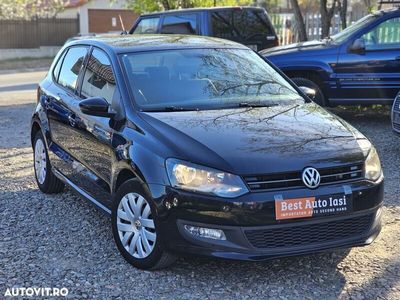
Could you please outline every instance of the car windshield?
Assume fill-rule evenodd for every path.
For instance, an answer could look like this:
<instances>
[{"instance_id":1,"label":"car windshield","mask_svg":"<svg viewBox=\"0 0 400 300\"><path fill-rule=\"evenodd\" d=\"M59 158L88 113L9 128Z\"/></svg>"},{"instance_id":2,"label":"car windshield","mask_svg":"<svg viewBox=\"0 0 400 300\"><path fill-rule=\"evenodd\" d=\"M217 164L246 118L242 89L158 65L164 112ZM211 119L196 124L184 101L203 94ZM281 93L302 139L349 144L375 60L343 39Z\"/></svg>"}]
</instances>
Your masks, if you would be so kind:
<instances>
[{"instance_id":1,"label":"car windshield","mask_svg":"<svg viewBox=\"0 0 400 300\"><path fill-rule=\"evenodd\" d=\"M339 44L343 42L360 29L376 20L378 16L374 14L371 14L364 17L342 31L331 37L332 42Z\"/></svg>"},{"instance_id":2,"label":"car windshield","mask_svg":"<svg viewBox=\"0 0 400 300\"><path fill-rule=\"evenodd\" d=\"M136 104L141 109L146 111L179 109L184 110L211 109L244 106L267 106L291 104L304 100L286 79L285 79L267 63L254 52L246 49L181 49L123 54L122 59L134 97Z\"/></svg>"}]
</instances>

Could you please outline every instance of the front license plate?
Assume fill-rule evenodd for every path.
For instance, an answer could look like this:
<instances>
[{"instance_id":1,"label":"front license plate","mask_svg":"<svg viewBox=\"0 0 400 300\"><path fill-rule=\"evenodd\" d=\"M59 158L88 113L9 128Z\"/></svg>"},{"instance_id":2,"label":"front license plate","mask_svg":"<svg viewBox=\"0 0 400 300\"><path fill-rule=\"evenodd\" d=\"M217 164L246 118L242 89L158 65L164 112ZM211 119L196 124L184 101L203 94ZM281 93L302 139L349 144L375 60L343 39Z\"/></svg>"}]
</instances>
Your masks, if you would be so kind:
<instances>
[{"instance_id":1,"label":"front license plate","mask_svg":"<svg viewBox=\"0 0 400 300\"><path fill-rule=\"evenodd\" d=\"M351 195L339 194L334 195L314 197L310 197L287 199L275 199L275 208L276 220L303 218L330 215L344 214L352 211L352 200Z\"/></svg>"}]
</instances>

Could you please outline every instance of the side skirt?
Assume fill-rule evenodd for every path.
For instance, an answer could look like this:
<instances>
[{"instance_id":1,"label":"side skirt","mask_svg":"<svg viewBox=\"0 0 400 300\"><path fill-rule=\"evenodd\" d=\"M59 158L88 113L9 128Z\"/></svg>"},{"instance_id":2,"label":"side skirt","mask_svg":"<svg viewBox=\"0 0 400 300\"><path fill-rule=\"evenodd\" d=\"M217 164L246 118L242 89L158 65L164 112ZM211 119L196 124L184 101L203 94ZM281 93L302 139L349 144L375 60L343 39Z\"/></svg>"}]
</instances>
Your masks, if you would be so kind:
<instances>
[{"instance_id":1,"label":"side skirt","mask_svg":"<svg viewBox=\"0 0 400 300\"><path fill-rule=\"evenodd\" d=\"M90 202L99 208L105 213L109 215L111 215L111 210L102 204L82 189L80 188L72 182L60 172L57 170L53 168L52 170L55 176L57 177L66 184L68 185L82 197Z\"/></svg>"}]
</instances>

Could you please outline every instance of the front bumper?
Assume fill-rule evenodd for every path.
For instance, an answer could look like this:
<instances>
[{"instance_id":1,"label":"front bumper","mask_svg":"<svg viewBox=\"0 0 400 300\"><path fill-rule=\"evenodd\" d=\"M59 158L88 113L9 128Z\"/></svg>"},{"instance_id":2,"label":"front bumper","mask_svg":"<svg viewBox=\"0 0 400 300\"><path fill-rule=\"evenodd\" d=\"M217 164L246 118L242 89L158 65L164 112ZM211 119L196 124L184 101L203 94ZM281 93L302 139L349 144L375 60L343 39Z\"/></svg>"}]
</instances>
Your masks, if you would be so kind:
<instances>
[{"instance_id":1,"label":"front bumper","mask_svg":"<svg viewBox=\"0 0 400 300\"><path fill-rule=\"evenodd\" d=\"M150 188L157 193L156 202L158 206L158 227L163 242L167 249L171 251L233 259L248 260L260 260L278 257L298 255L338 248L368 245L376 238L381 229L381 211L383 196L383 177L378 182L362 181L326 186L322 186L315 190L303 189L284 190L259 193L250 193L236 199L224 199L183 192L159 186ZM317 195L326 195L342 193L351 191L353 202L353 211L345 214L286 220L275 220L275 199L278 194L286 199ZM227 240L216 240L193 236L183 228L187 225L223 230ZM178 198L178 205L169 209L165 209L165 202Z\"/></svg>"}]
</instances>

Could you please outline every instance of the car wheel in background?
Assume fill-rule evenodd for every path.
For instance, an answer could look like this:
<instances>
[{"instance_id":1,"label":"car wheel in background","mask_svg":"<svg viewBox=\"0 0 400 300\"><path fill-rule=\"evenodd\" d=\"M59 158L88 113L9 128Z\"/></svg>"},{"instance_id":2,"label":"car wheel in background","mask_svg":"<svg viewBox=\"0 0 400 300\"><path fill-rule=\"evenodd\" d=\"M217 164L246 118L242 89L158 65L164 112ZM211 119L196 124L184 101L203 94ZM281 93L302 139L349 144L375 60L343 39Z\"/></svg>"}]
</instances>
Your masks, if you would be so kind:
<instances>
[{"instance_id":1,"label":"car wheel in background","mask_svg":"<svg viewBox=\"0 0 400 300\"><path fill-rule=\"evenodd\" d=\"M140 269L144 269L153 270L167 267L175 261L176 257L164 250L158 234L156 226L154 209L151 202L151 197L137 179L130 179L121 185L115 196L112 209L112 228L114 239L119 250L127 262Z\"/></svg>"},{"instance_id":2,"label":"car wheel in background","mask_svg":"<svg viewBox=\"0 0 400 300\"><path fill-rule=\"evenodd\" d=\"M314 102L322 106L327 106L327 103L323 93L320 87L313 81L309 79L299 77L291 78L291 80L298 86L304 86L315 90L316 93L315 96Z\"/></svg>"},{"instance_id":3,"label":"car wheel in background","mask_svg":"<svg viewBox=\"0 0 400 300\"><path fill-rule=\"evenodd\" d=\"M53 174L47 151L45 142L42 135L39 130L35 135L33 144L34 160L34 168L36 181L38 186L41 191L47 194L58 193L62 191L64 187L64 183Z\"/></svg>"}]
</instances>

